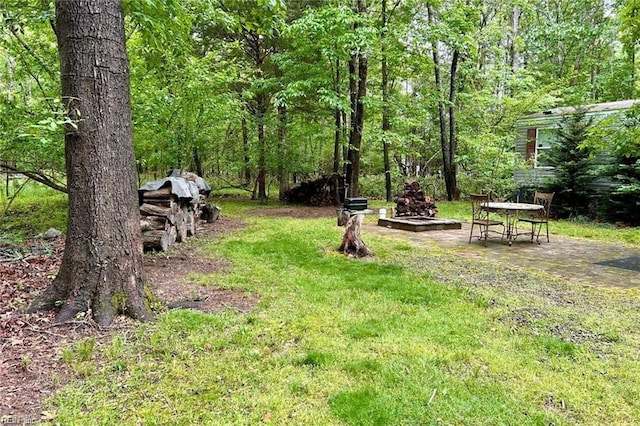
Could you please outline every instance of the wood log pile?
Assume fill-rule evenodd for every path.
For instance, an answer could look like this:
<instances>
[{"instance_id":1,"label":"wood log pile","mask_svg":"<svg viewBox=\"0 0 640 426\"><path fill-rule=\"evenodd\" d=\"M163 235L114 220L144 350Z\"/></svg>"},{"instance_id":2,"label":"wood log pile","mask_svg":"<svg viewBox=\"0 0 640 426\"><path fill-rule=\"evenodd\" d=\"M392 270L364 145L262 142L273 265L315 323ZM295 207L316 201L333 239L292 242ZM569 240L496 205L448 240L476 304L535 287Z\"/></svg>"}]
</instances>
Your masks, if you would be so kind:
<instances>
[{"instance_id":1,"label":"wood log pile","mask_svg":"<svg viewBox=\"0 0 640 426\"><path fill-rule=\"evenodd\" d=\"M189 236L195 235L197 222L202 219L211 222L217 219L220 209L205 202L210 190L206 184L197 184L196 174L186 173L181 176L174 176L148 183L139 189L139 198L141 218L140 222L144 246L145 250L161 250L166 251L168 247L176 242L186 241Z\"/></svg>"},{"instance_id":2,"label":"wood log pile","mask_svg":"<svg viewBox=\"0 0 640 426\"><path fill-rule=\"evenodd\" d=\"M282 200L287 203L308 205L311 206L324 206L341 205L344 194L344 177L338 174L331 174L312 181L303 182L298 186L292 188L283 194Z\"/></svg>"},{"instance_id":3,"label":"wood log pile","mask_svg":"<svg viewBox=\"0 0 640 426\"><path fill-rule=\"evenodd\" d=\"M437 210L436 206L432 197L425 195L418 182L405 182L403 193L394 198L394 202L396 202L396 216L412 216L435 217Z\"/></svg>"}]
</instances>

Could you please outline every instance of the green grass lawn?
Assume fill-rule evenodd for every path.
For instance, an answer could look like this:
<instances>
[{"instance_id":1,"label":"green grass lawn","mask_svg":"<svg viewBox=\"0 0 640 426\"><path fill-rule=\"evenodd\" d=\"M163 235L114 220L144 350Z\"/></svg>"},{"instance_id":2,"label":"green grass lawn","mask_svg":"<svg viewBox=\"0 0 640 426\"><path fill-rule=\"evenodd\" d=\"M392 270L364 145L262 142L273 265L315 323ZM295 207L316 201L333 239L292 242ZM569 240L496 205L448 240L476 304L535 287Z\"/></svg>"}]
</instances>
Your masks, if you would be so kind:
<instances>
[{"instance_id":1,"label":"green grass lawn","mask_svg":"<svg viewBox=\"0 0 640 426\"><path fill-rule=\"evenodd\" d=\"M250 292L259 296L257 308L244 314L230 309L215 315L183 310L160 314L157 321L117 335L106 345L90 338L67 347L59 358L76 372L74 380L48 401L47 411L56 413L56 424L156 424L201 425L244 424L356 425L635 424L640 416L640 297L636 289L589 288L533 271L514 271L505 266L496 272L484 259L461 258L443 248L419 248L368 234L366 241L376 256L355 261L336 253L344 229L335 226L335 218L313 219L267 218L246 214L247 209L270 208L255 202L220 199L223 216L244 218L248 227L218 240L199 243L202 256L227 259L233 266L220 273L198 276L199 284ZM3 241L24 238L54 226L64 229L65 196L38 193L16 201L2 221ZM640 245L640 230L552 221L551 233ZM441 217L468 219L468 203L438 203ZM373 208L391 207L380 201L371 201Z\"/></svg>"},{"instance_id":2,"label":"green grass lawn","mask_svg":"<svg viewBox=\"0 0 640 426\"><path fill-rule=\"evenodd\" d=\"M247 315L230 310L214 315L185 310L161 314L156 323L140 325L135 331L118 335L107 345L82 342L66 350L62 358L78 372L78 378L48 402L59 424L162 424L211 425L234 424L357 425L634 424L640 416L639 298L636 290L584 288L534 272L514 274L507 268L488 274L486 261L460 258L442 249L422 249L372 235L366 238L376 257L359 260L347 259L335 251L344 230L335 226L335 218L311 219L245 217L243 211L260 207L257 203L221 201L223 216L243 216L249 227L219 240L201 244L202 255L228 259L233 266L224 272L198 277L201 285L243 290L259 295L259 305ZM464 214L463 203L440 207L443 215Z\"/></svg>"}]
</instances>

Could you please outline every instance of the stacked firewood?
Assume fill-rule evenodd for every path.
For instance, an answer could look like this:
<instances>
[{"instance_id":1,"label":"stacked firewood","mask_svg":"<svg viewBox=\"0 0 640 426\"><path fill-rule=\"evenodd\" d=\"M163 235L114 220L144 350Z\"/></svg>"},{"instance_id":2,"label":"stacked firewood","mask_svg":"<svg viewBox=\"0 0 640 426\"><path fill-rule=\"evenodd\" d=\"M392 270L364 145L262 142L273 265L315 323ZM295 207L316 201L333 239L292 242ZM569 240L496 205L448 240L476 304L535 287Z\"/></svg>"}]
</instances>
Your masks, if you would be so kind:
<instances>
[{"instance_id":1,"label":"stacked firewood","mask_svg":"<svg viewBox=\"0 0 640 426\"><path fill-rule=\"evenodd\" d=\"M206 198L210 189L198 187L194 180L187 177L177 176L151 182L140 188L139 195L142 233L145 250L161 250L166 251L172 243L186 241L189 236L195 235L197 222L202 218L210 222L216 219L219 213L219 208L206 203Z\"/></svg>"},{"instance_id":2,"label":"stacked firewood","mask_svg":"<svg viewBox=\"0 0 640 426\"><path fill-rule=\"evenodd\" d=\"M412 216L435 217L437 209L433 199L424 193L418 182L405 182L403 193L394 198L394 202L396 202L396 216Z\"/></svg>"},{"instance_id":3,"label":"stacked firewood","mask_svg":"<svg viewBox=\"0 0 640 426\"><path fill-rule=\"evenodd\" d=\"M324 206L339 205L341 202L341 197L344 192L344 178L338 174L331 174L312 181L303 182L298 186L292 188L283 194L282 200L289 203L297 204L301 204L313 206Z\"/></svg>"}]
</instances>

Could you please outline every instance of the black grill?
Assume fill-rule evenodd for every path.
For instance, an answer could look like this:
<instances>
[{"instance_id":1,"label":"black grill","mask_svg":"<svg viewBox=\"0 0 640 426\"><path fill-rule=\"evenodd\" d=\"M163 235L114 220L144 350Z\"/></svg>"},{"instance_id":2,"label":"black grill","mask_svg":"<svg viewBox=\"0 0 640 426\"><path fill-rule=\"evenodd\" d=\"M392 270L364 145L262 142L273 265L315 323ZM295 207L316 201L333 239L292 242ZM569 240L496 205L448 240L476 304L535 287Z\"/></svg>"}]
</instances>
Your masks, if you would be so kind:
<instances>
[{"instance_id":1,"label":"black grill","mask_svg":"<svg viewBox=\"0 0 640 426\"><path fill-rule=\"evenodd\" d=\"M359 211L360 210L364 210L368 209L368 200L365 198L345 198L344 203L344 209L349 210Z\"/></svg>"}]
</instances>

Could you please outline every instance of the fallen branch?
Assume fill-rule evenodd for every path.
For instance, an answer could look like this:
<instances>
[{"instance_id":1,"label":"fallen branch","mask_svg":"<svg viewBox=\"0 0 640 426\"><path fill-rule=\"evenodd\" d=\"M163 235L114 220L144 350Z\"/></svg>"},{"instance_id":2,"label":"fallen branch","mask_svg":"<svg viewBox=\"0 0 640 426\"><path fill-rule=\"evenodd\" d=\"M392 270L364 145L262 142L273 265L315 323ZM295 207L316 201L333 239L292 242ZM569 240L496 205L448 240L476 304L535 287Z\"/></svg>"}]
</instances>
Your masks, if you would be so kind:
<instances>
[{"instance_id":1,"label":"fallen branch","mask_svg":"<svg viewBox=\"0 0 640 426\"><path fill-rule=\"evenodd\" d=\"M68 193L67 186L52 177L46 175L40 171L32 170L24 170L11 166L7 164L2 164L0 167L0 172L6 172L8 171L12 173L21 174L33 180L51 188L64 193Z\"/></svg>"}]
</instances>

